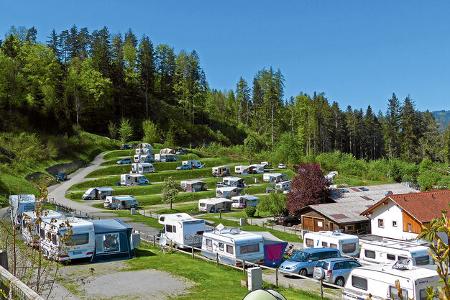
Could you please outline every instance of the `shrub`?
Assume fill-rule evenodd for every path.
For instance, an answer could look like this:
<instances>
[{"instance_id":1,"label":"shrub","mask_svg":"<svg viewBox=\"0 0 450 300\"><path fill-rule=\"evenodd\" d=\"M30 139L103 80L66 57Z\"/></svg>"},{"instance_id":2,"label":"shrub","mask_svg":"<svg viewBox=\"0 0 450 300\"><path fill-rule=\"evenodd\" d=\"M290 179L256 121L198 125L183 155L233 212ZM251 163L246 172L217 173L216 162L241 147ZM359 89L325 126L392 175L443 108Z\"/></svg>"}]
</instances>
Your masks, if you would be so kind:
<instances>
[{"instance_id":1,"label":"shrub","mask_svg":"<svg viewBox=\"0 0 450 300\"><path fill-rule=\"evenodd\" d=\"M245 212L248 218L249 217L254 217L256 213L256 208L251 206L245 208Z\"/></svg>"},{"instance_id":2,"label":"shrub","mask_svg":"<svg viewBox=\"0 0 450 300\"><path fill-rule=\"evenodd\" d=\"M157 126L151 121L149 120L145 120L142 122L143 134L144 132L143 141L147 143L153 144L159 141L159 137L158 130Z\"/></svg>"},{"instance_id":3,"label":"shrub","mask_svg":"<svg viewBox=\"0 0 450 300\"><path fill-rule=\"evenodd\" d=\"M120 139L122 143L125 143L129 141L133 134L133 129L129 120L124 118L121 121L120 125L119 132Z\"/></svg>"},{"instance_id":4,"label":"shrub","mask_svg":"<svg viewBox=\"0 0 450 300\"><path fill-rule=\"evenodd\" d=\"M421 190L424 191L432 189L435 184L439 181L440 177L435 171L430 170L426 170L426 171L420 173L418 177L418 183L419 185Z\"/></svg>"}]
</instances>

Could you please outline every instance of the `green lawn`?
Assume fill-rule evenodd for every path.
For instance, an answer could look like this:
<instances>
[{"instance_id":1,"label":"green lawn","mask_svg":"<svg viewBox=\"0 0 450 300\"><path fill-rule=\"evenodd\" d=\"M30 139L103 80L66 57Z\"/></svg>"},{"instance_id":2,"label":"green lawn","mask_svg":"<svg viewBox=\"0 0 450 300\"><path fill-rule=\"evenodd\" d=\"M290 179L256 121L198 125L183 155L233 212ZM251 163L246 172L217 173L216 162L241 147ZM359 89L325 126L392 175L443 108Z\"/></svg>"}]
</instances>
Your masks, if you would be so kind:
<instances>
[{"instance_id":1,"label":"green lawn","mask_svg":"<svg viewBox=\"0 0 450 300\"><path fill-rule=\"evenodd\" d=\"M168 272L174 275L183 277L194 283L193 287L189 289L189 293L176 297L175 299L193 300L202 299L216 300L231 299L242 299L247 293L246 288L241 286L240 281L246 279L246 275L241 271L224 266L218 266L211 262L205 261L201 259L192 259L189 255L185 255L180 253L163 253L157 248L143 246L137 252L137 257L127 261L129 271L133 270L152 269ZM277 288L277 291L283 294L288 299L297 299L312 300L319 299L321 297L293 289Z\"/></svg>"},{"instance_id":2,"label":"green lawn","mask_svg":"<svg viewBox=\"0 0 450 300\"><path fill-rule=\"evenodd\" d=\"M357 186L363 186L376 185L392 183L395 182L387 178L384 180L371 180L365 179L355 176L339 174L334 180L334 184L340 185Z\"/></svg>"}]
</instances>

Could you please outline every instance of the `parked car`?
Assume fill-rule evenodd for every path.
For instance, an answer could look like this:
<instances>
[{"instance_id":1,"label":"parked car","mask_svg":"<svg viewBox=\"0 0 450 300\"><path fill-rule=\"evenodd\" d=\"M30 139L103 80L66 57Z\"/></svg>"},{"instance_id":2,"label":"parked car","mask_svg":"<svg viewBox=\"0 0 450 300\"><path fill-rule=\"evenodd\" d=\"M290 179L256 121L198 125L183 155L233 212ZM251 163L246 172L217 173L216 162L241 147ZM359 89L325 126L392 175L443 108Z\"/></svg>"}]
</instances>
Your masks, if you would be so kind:
<instances>
[{"instance_id":1,"label":"parked car","mask_svg":"<svg viewBox=\"0 0 450 300\"><path fill-rule=\"evenodd\" d=\"M116 164L123 165L130 164L132 163L132 159L130 158L122 158L124 159L119 159L116 163Z\"/></svg>"},{"instance_id":2,"label":"parked car","mask_svg":"<svg viewBox=\"0 0 450 300\"><path fill-rule=\"evenodd\" d=\"M306 249L295 251L291 257L283 262L280 266L280 272L286 275L291 274L298 274L303 276L307 276L313 273L314 267L320 262L318 261L331 258L335 258L342 257L338 249L330 248L309 248Z\"/></svg>"},{"instance_id":3,"label":"parked car","mask_svg":"<svg viewBox=\"0 0 450 300\"><path fill-rule=\"evenodd\" d=\"M176 170L191 170L192 168L192 166L187 164L183 165L176 167Z\"/></svg>"},{"instance_id":4,"label":"parked car","mask_svg":"<svg viewBox=\"0 0 450 300\"><path fill-rule=\"evenodd\" d=\"M325 282L338 285L339 286L344 286L347 280L350 273L354 268L361 267L360 263L354 259L350 258L330 258L318 262L313 272L313 277L318 280L323 279Z\"/></svg>"},{"instance_id":5,"label":"parked car","mask_svg":"<svg viewBox=\"0 0 450 300\"><path fill-rule=\"evenodd\" d=\"M128 144L122 144L120 147L121 150L127 150L132 149L132 146Z\"/></svg>"},{"instance_id":6,"label":"parked car","mask_svg":"<svg viewBox=\"0 0 450 300\"><path fill-rule=\"evenodd\" d=\"M298 217L292 216L281 216L276 219L276 224L289 227L300 224L300 220Z\"/></svg>"},{"instance_id":7,"label":"parked car","mask_svg":"<svg viewBox=\"0 0 450 300\"><path fill-rule=\"evenodd\" d=\"M62 172L58 173L55 176L56 181L59 182L66 181L67 179L67 174L66 174Z\"/></svg>"},{"instance_id":8,"label":"parked car","mask_svg":"<svg viewBox=\"0 0 450 300\"><path fill-rule=\"evenodd\" d=\"M286 165L282 163L279 163L278 165L278 169L286 169Z\"/></svg>"}]
</instances>

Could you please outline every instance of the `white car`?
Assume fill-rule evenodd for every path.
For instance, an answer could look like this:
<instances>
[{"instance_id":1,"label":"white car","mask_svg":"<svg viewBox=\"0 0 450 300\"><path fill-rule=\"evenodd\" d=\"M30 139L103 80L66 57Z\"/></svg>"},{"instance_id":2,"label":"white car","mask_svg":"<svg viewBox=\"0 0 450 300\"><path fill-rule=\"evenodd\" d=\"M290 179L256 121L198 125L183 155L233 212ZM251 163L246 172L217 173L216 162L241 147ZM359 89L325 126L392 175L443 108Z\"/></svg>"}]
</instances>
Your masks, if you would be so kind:
<instances>
[{"instance_id":1,"label":"white car","mask_svg":"<svg viewBox=\"0 0 450 300\"><path fill-rule=\"evenodd\" d=\"M282 163L278 164L278 169L286 169L286 165Z\"/></svg>"}]
</instances>

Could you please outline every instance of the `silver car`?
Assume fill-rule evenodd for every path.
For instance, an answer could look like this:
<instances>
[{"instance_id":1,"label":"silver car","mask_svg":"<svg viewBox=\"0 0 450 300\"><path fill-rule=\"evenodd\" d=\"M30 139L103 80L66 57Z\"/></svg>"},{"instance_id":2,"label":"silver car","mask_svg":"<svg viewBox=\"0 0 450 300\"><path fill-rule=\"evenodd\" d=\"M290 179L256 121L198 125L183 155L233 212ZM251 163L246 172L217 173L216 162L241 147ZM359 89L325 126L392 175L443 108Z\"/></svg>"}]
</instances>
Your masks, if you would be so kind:
<instances>
[{"instance_id":1,"label":"silver car","mask_svg":"<svg viewBox=\"0 0 450 300\"><path fill-rule=\"evenodd\" d=\"M347 279L350 273L354 268L361 267L361 264L354 259L350 258L343 258L332 258L319 261L315 268L314 267L313 277L320 280L321 279L326 282L340 286L344 286Z\"/></svg>"}]
</instances>

